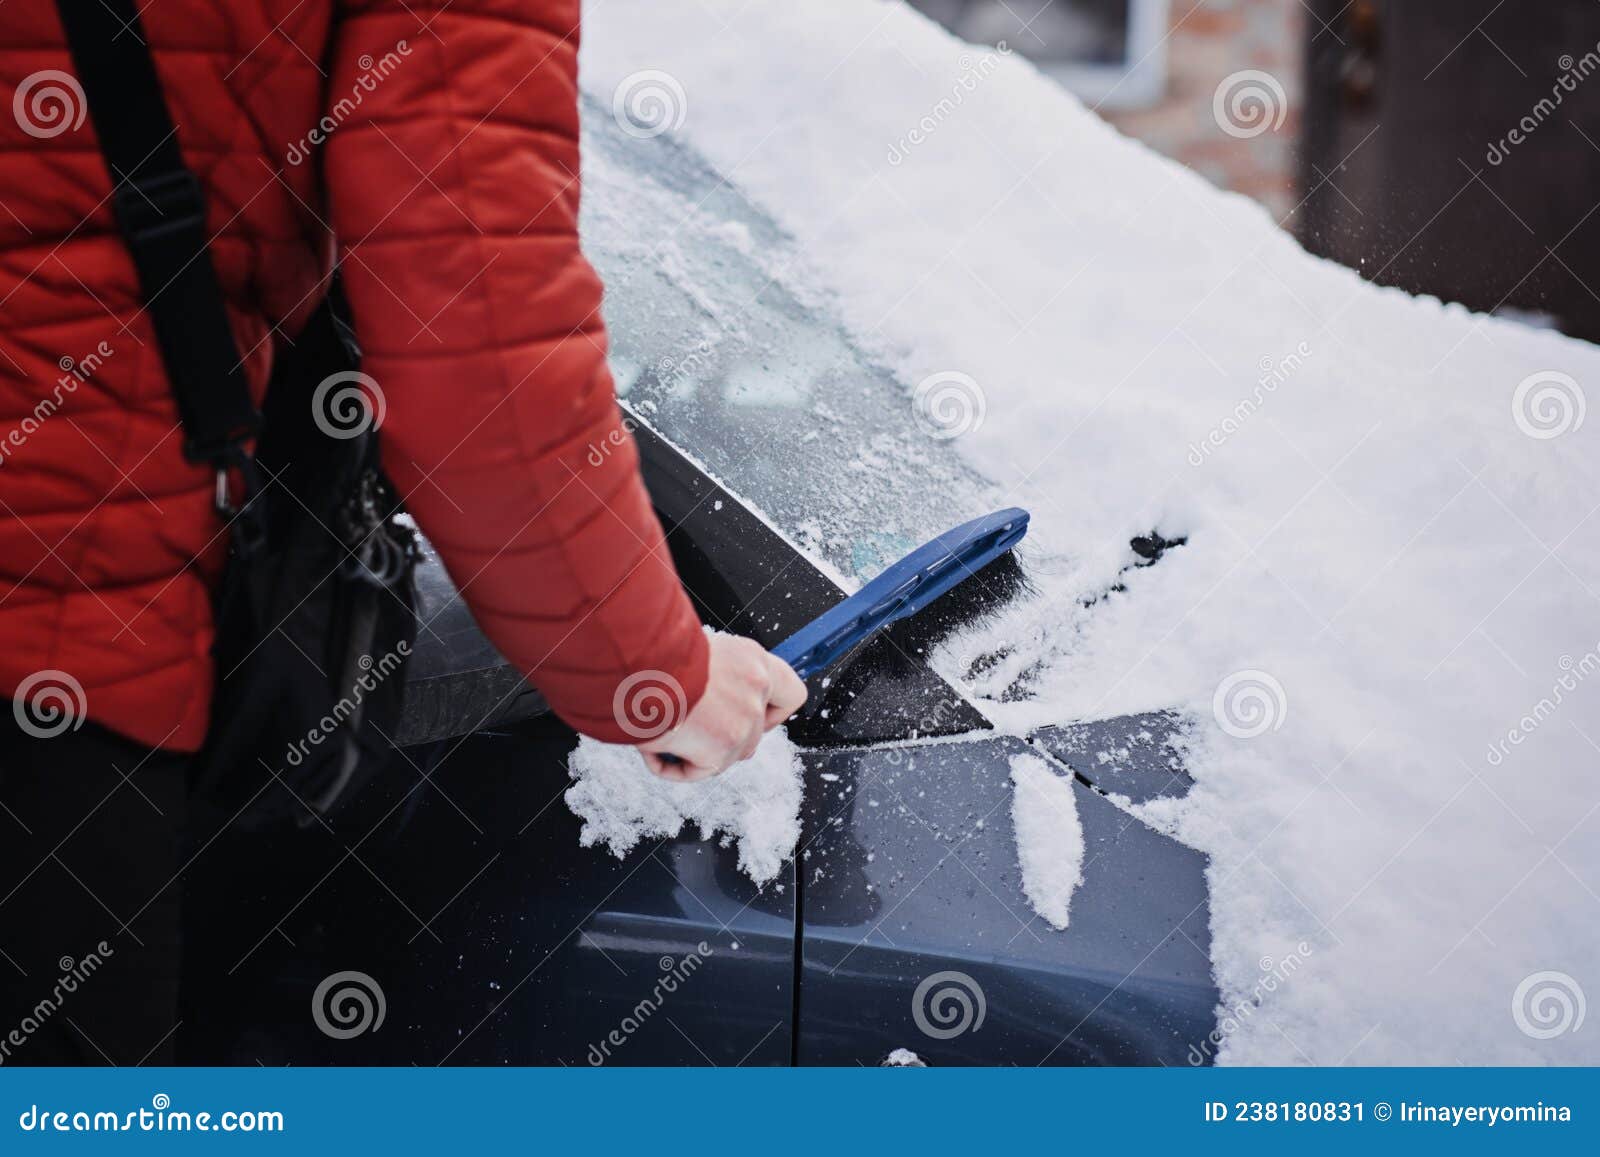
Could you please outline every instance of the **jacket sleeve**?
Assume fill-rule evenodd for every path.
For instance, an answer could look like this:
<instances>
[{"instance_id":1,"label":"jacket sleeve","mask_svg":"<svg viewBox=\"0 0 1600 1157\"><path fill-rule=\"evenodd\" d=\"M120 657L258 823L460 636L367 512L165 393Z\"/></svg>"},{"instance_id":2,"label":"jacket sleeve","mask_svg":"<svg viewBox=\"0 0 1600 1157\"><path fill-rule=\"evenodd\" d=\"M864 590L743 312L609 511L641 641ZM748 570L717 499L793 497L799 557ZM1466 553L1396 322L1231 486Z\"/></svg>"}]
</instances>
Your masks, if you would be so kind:
<instances>
[{"instance_id":1,"label":"jacket sleeve","mask_svg":"<svg viewBox=\"0 0 1600 1157\"><path fill-rule=\"evenodd\" d=\"M682 590L638 472L637 450L620 417L607 364L599 278L579 250L578 0L457 0L448 6L404 0L344 0L336 20L324 122L326 184L340 260L369 374L383 398L381 434L387 468L488 638L542 691L556 712L580 731L613 742L637 742L641 733L616 717L621 695L644 679L668 683L681 710L693 706L705 688L708 647L694 610Z\"/></svg>"}]
</instances>

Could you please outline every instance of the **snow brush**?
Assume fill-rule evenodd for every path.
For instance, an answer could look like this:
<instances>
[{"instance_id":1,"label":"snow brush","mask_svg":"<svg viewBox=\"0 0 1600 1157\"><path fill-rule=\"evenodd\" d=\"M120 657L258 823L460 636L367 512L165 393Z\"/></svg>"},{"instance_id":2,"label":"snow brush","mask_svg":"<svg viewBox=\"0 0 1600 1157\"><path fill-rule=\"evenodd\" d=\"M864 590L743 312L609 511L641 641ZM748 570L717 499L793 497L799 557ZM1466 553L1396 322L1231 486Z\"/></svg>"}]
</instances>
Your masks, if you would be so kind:
<instances>
[{"instance_id":1,"label":"snow brush","mask_svg":"<svg viewBox=\"0 0 1600 1157\"><path fill-rule=\"evenodd\" d=\"M1007 508L972 520L942 534L902 557L857 591L804 626L773 648L772 654L788 663L805 680L831 667L860 644L891 625L909 619L1013 549L1027 532L1031 514L1020 508Z\"/></svg>"},{"instance_id":2,"label":"snow brush","mask_svg":"<svg viewBox=\"0 0 1600 1157\"><path fill-rule=\"evenodd\" d=\"M1031 515L1021 508L1006 508L959 525L913 550L858 590L793 633L772 649L772 654L789 664L801 679L808 679L831 668L855 648L879 632L911 618L1011 551L1026 534ZM662 762L673 765L683 762L675 754L661 753Z\"/></svg>"}]
</instances>

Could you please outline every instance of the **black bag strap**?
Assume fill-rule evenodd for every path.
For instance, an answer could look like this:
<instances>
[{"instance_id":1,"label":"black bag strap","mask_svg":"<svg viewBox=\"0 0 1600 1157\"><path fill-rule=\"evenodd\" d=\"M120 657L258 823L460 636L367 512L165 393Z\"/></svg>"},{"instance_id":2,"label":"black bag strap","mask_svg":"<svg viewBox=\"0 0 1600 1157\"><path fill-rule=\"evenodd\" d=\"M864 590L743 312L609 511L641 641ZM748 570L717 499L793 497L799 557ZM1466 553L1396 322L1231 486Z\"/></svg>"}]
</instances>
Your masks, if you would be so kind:
<instances>
[{"instance_id":1,"label":"black bag strap","mask_svg":"<svg viewBox=\"0 0 1600 1157\"><path fill-rule=\"evenodd\" d=\"M208 247L204 201L199 181L185 165L134 0L56 0L76 71L114 188L112 200L118 226L135 265L145 306L151 317L184 432L184 454L190 461L211 463L220 469L243 461L243 444L258 431L261 419L250 398L241 360L224 308L224 299Z\"/></svg>"}]
</instances>

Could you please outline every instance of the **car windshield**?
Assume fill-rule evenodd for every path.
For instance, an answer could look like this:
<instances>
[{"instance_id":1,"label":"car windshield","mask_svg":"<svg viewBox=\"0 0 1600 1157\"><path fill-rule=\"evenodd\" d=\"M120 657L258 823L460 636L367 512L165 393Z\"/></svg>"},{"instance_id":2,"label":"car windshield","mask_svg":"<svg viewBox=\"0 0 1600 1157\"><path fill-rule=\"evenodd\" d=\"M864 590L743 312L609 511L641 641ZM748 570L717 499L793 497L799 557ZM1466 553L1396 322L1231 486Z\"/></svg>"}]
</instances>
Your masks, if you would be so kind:
<instances>
[{"instance_id":1,"label":"car windshield","mask_svg":"<svg viewBox=\"0 0 1600 1157\"><path fill-rule=\"evenodd\" d=\"M584 102L585 197L582 231L586 252L607 283L605 313L618 392L630 412L695 459L804 550L851 586L950 526L999 505L996 490L918 418L911 389L854 348L805 281L804 268L788 238L763 214L683 147L664 137L642 141L624 135L606 109Z\"/></svg>"}]
</instances>

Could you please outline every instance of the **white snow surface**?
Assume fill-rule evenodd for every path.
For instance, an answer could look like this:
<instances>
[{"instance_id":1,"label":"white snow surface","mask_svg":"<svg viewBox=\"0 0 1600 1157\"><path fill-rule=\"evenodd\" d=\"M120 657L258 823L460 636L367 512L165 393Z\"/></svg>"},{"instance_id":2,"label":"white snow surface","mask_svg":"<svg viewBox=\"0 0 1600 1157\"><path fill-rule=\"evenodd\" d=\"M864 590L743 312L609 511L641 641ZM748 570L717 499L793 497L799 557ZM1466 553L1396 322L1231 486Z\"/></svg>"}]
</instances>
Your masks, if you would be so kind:
<instances>
[{"instance_id":1,"label":"white snow surface","mask_svg":"<svg viewBox=\"0 0 1600 1157\"><path fill-rule=\"evenodd\" d=\"M608 0L588 7L582 82L607 108L623 79L646 68L670 73L687 97L676 132L789 231L852 338L914 388L933 373L966 373L984 393L986 419L953 445L1035 517L1023 559L1041 593L952 647L942 660L1009 646L972 688L1004 729L1176 707L1201 722L1186 759L1197 785L1169 820L1178 837L1208 854L1214 965L1228 1007L1250 998L1260 967L1306 941L1315 955L1221 1046L1224 1063L1575 1063L1600 1061L1600 1032L1564 1032L1540 1040L1518 1029L1511 1002L1523 978L1547 969L1600 994L1600 679L1589 680L1600 634L1600 422L1584 423L1565 378L1517 391L1534 375L1564 374L1580 388L1600 385L1600 351L1585 344L1365 283L1353 272L1308 256L1258 208L1124 138L1014 55L941 110L981 55L899 4L880 0ZM1128 539L1154 529L1189 541L1099 601L1131 560ZM892 164L890 151L921 123L934 127ZM1025 697L1001 703L999 693L1018 679ZM1293 361L1270 391L1260 381Z\"/></svg>"},{"instance_id":2,"label":"white snow surface","mask_svg":"<svg viewBox=\"0 0 1600 1157\"><path fill-rule=\"evenodd\" d=\"M571 756L567 767L574 782L564 795L569 808L585 822L579 835L582 846L605 844L620 859L644 839L664 839L678 836L687 821L695 823L706 840L721 832L725 842L737 842L739 867L760 885L771 881L794 850L800 833L801 769L797 751L781 727L766 735L753 758L710 780L690 784L666 781L650 773L633 747L605 744L585 737Z\"/></svg>"},{"instance_id":3,"label":"white snow surface","mask_svg":"<svg viewBox=\"0 0 1600 1157\"><path fill-rule=\"evenodd\" d=\"M1047 761L1035 754L1018 754L1009 761L1014 789L1012 814L1024 892L1036 912L1058 931L1068 929L1072 895L1083 880L1084 838L1071 779L1056 772Z\"/></svg>"}]
</instances>

